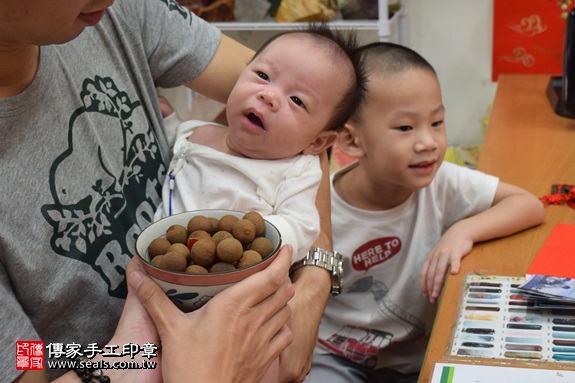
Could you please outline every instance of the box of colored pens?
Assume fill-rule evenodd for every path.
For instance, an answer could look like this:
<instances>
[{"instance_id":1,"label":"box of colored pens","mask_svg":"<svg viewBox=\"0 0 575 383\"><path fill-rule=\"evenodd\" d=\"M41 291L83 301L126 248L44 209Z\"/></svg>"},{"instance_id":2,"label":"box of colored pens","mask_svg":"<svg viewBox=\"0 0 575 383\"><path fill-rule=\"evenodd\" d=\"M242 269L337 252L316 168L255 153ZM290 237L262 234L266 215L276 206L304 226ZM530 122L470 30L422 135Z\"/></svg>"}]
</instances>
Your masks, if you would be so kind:
<instances>
[{"instance_id":1,"label":"box of colored pens","mask_svg":"<svg viewBox=\"0 0 575 383\"><path fill-rule=\"evenodd\" d=\"M564 362L575 361L575 303L560 301L530 294L518 288L526 279L522 277L471 275L466 276L457 324L452 339L450 355L484 358L535 360Z\"/></svg>"}]
</instances>

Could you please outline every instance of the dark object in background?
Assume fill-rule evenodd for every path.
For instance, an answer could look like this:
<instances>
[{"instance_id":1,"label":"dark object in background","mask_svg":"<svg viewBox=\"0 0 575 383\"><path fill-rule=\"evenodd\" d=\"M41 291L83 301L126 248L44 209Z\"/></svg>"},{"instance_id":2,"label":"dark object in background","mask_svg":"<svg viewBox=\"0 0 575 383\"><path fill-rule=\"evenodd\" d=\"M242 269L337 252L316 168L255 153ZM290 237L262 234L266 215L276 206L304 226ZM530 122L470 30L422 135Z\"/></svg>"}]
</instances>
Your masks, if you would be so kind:
<instances>
[{"instance_id":1,"label":"dark object in background","mask_svg":"<svg viewBox=\"0 0 575 383\"><path fill-rule=\"evenodd\" d=\"M547 96L556 114L569 118L575 118L575 7L569 13L567 17L567 24L565 32L565 37L563 57L563 71L562 76L552 76L547 87Z\"/></svg>"},{"instance_id":2,"label":"dark object in background","mask_svg":"<svg viewBox=\"0 0 575 383\"><path fill-rule=\"evenodd\" d=\"M344 0L340 2L340 9L341 15L343 19L378 19L378 1L368 0Z\"/></svg>"},{"instance_id":3,"label":"dark object in background","mask_svg":"<svg viewBox=\"0 0 575 383\"><path fill-rule=\"evenodd\" d=\"M179 4L184 6L205 20L210 22L227 21L235 21L234 10L234 0L177 0Z\"/></svg>"},{"instance_id":4,"label":"dark object in background","mask_svg":"<svg viewBox=\"0 0 575 383\"><path fill-rule=\"evenodd\" d=\"M364 19L369 20L379 19L378 1L372 0L339 0L339 9L343 20L348 19L360 20ZM397 2L388 1L388 18L392 18L394 14L400 10L401 4Z\"/></svg>"},{"instance_id":5,"label":"dark object in background","mask_svg":"<svg viewBox=\"0 0 575 383\"><path fill-rule=\"evenodd\" d=\"M270 6L269 10L269 14L271 17L275 17L281 3L281 0L269 0Z\"/></svg>"}]
</instances>

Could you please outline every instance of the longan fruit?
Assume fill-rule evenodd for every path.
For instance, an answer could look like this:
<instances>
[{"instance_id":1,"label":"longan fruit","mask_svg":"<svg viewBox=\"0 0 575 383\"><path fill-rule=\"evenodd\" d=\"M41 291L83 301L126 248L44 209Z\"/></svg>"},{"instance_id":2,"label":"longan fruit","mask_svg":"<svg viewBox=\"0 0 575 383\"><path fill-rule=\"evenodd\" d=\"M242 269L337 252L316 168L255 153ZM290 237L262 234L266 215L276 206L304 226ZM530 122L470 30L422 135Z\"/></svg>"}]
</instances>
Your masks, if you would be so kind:
<instances>
[{"instance_id":1,"label":"longan fruit","mask_svg":"<svg viewBox=\"0 0 575 383\"><path fill-rule=\"evenodd\" d=\"M219 272L223 272L236 270L236 267L232 264L225 262L217 262L211 267L209 271L210 273Z\"/></svg>"},{"instance_id":2,"label":"longan fruit","mask_svg":"<svg viewBox=\"0 0 575 383\"><path fill-rule=\"evenodd\" d=\"M208 217L209 220L212 225L212 229L211 233L215 233L217 231L216 229L219 221L220 220L214 217Z\"/></svg>"},{"instance_id":3,"label":"longan fruit","mask_svg":"<svg viewBox=\"0 0 575 383\"><path fill-rule=\"evenodd\" d=\"M166 238L171 244L176 243L188 244L187 243L188 236L188 232L185 227L181 225L176 224L169 227L166 232Z\"/></svg>"},{"instance_id":4,"label":"longan fruit","mask_svg":"<svg viewBox=\"0 0 575 383\"><path fill-rule=\"evenodd\" d=\"M156 256L166 254L167 250L171 244L166 238L161 237L153 239L148 247L148 251L150 258L151 259L152 259Z\"/></svg>"},{"instance_id":5,"label":"longan fruit","mask_svg":"<svg viewBox=\"0 0 575 383\"><path fill-rule=\"evenodd\" d=\"M224 262L233 263L240 259L243 253L243 246L240 241L232 237L230 237L221 241L217 246L217 256L220 260Z\"/></svg>"},{"instance_id":6,"label":"longan fruit","mask_svg":"<svg viewBox=\"0 0 575 383\"><path fill-rule=\"evenodd\" d=\"M171 245L170 245L165 253L170 252L176 252L181 254L185 257L187 262L191 261L190 260L190 251L186 245L179 243L175 243Z\"/></svg>"},{"instance_id":7,"label":"longan fruit","mask_svg":"<svg viewBox=\"0 0 575 383\"><path fill-rule=\"evenodd\" d=\"M196 230L192 232L191 233L188 238L194 238L198 239L211 238L212 236L210 233L204 230Z\"/></svg>"},{"instance_id":8,"label":"longan fruit","mask_svg":"<svg viewBox=\"0 0 575 383\"><path fill-rule=\"evenodd\" d=\"M247 267L253 265L262 261L262 257L257 251L251 250L246 250L243 254L241 258L239 260L236 265L238 269Z\"/></svg>"},{"instance_id":9,"label":"longan fruit","mask_svg":"<svg viewBox=\"0 0 575 383\"><path fill-rule=\"evenodd\" d=\"M207 232L211 235L214 231L213 232L213 227L211 221L206 217L202 215L198 215L191 218L188 222L187 228L190 233L194 232L198 230L202 230Z\"/></svg>"},{"instance_id":10,"label":"longan fruit","mask_svg":"<svg viewBox=\"0 0 575 383\"><path fill-rule=\"evenodd\" d=\"M164 269L163 263L164 255L162 254L163 255L158 255L153 258L150 262L150 263L159 268L160 268Z\"/></svg>"},{"instance_id":11,"label":"longan fruit","mask_svg":"<svg viewBox=\"0 0 575 383\"><path fill-rule=\"evenodd\" d=\"M272 243L268 238L264 237L257 237L251 243L248 247L248 249L257 251L261 256L263 258L264 258L273 252L273 245Z\"/></svg>"},{"instance_id":12,"label":"longan fruit","mask_svg":"<svg viewBox=\"0 0 575 383\"><path fill-rule=\"evenodd\" d=\"M256 231L256 237L262 236L264 234L265 230L265 222L263 216L257 212L254 211L250 211L244 215L243 219L246 219L250 221L254 224Z\"/></svg>"},{"instance_id":13,"label":"longan fruit","mask_svg":"<svg viewBox=\"0 0 575 383\"><path fill-rule=\"evenodd\" d=\"M237 221L232 228L232 233L234 237L240 241L243 245L247 245L255 239L256 233L255 225L250 221L246 219L242 219Z\"/></svg>"},{"instance_id":14,"label":"longan fruit","mask_svg":"<svg viewBox=\"0 0 575 383\"><path fill-rule=\"evenodd\" d=\"M163 257L162 263L162 267L167 270L182 272L187 268L187 262L185 256L180 253L174 252L167 252Z\"/></svg>"},{"instance_id":15,"label":"longan fruit","mask_svg":"<svg viewBox=\"0 0 575 383\"><path fill-rule=\"evenodd\" d=\"M196 242L191 249L190 254L191 258L194 263L202 266L207 267L211 266L215 262L216 256L216 246L214 242L211 238L204 238L206 239L201 239Z\"/></svg>"},{"instance_id":16,"label":"longan fruit","mask_svg":"<svg viewBox=\"0 0 575 383\"><path fill-rule=\"evenodd\" d=\"M216 244L217 245L224 239L229 238L233 238L233 236L230 232L221 230L222 231L218 231L212 235L212 238Z\"/></svg>"},{"instance_id":17,"label":"longan fruit","mask_svg":"<svg viewBox=\"0 0 575 383\"><path fill-rule=\"evenodd\" d=\"M216 228L216 231L227 231L231 233L232 231L233 225L240 219L236 216L232 215L224 215L219 219L218 224Z\"/></svg>"},{"instance_id":18,"label":"longan fruit","mask_svg":"<svg viewBox=\"0 0 575 383\"><path fill-rule=\"evenodd\" d=\"M195 231L189 235L187 243L187 247L191 250L196 242L200 239L212 239L212 236L207 232L203 230L197 230Z\"/></svg>"},{"instance_id":19,"label":"longan fruit","mask_svg":"<svg viewBox=\"0 0 575 383\"><path fill-rule=\"evenodd\" d=\"M208 272L208 270L202 266L195 264L188 266L185 270L186 273L193 274L207 274Z\"/></svg>"}]
</instances>

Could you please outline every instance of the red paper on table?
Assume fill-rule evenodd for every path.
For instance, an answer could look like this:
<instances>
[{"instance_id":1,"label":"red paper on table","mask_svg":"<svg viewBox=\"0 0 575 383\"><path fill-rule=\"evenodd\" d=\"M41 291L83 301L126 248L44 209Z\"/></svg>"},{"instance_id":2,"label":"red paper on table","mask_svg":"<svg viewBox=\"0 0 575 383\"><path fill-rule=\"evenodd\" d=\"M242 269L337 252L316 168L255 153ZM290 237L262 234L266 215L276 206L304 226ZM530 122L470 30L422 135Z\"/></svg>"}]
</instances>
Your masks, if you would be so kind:
<instances>
[{"instance_id":1,"label":"red paper on table","mask_svg":"<svg viewBox=\"0 0 575 383\"><path fill-rule=\"evenodd\" d=\"M499 74L541 74L560 75L562 71L563 50L566 25L566 14L574 4L564 0L495 0L493 14L492 69L492 81L497 81Z\"/></svg>"},{"instance_id":2,"label":"red paper on table","mask_svg":"<svg viewBox=\"0 0 575 383\"><path fill-rule=\"evenodd\" d=\"M533 275L541 275L575 279L575 225L571 224L557 224L530 266L526 274Z\"/></svg>"}]
</instances>

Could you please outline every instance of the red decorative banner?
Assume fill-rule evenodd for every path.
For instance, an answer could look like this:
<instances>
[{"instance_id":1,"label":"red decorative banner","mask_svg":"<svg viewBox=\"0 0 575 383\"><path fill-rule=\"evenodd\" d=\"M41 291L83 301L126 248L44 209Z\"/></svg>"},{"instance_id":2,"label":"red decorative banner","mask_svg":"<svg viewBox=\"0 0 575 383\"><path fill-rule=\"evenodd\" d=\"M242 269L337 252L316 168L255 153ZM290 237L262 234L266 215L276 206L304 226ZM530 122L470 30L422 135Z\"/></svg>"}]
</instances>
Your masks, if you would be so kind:
<instances>
[{"instance_id":1,"label":"red decorative banner","mask_svg":"<svg viewBox=\"0 0 575 383\"><path fill-rule=\"evenodd\" d=\"M494 0L493 27L492 81L497 81L499 74L541 74L560 75L562 71L563 49L567 15L573 4L573 0Z\"/></svg>"}]
</instances>

